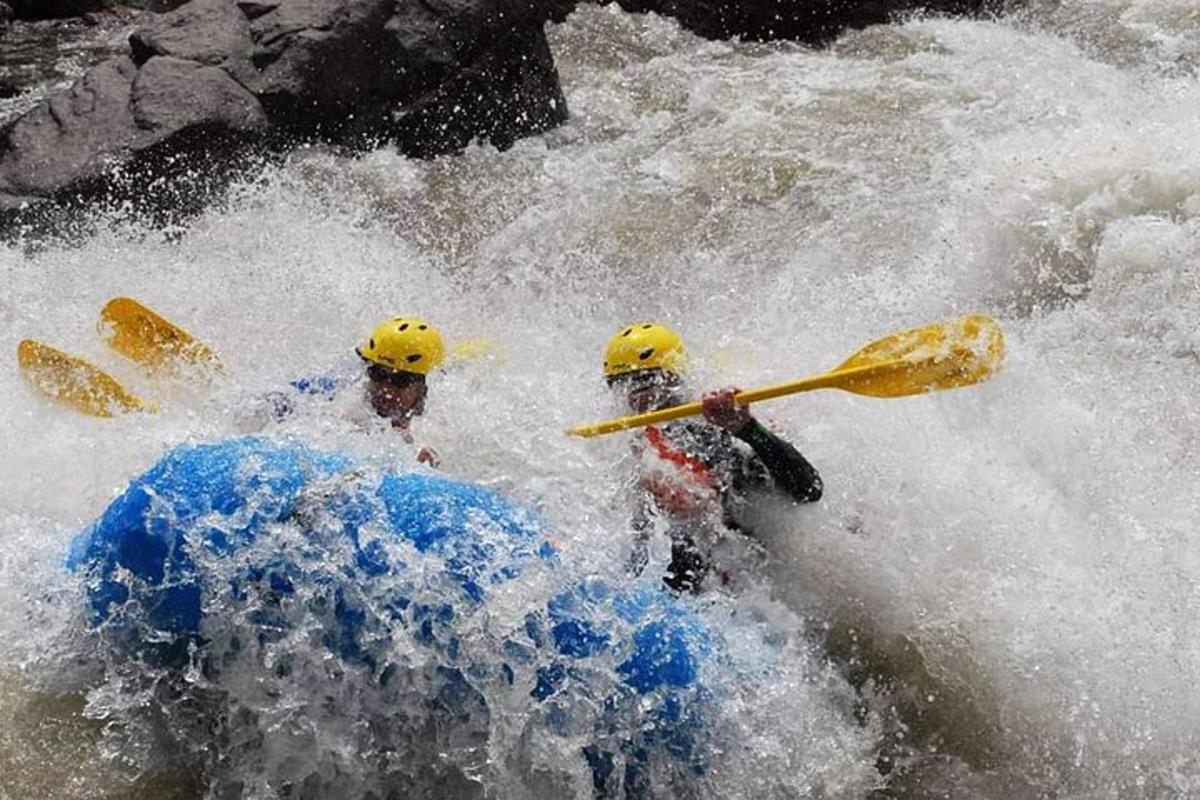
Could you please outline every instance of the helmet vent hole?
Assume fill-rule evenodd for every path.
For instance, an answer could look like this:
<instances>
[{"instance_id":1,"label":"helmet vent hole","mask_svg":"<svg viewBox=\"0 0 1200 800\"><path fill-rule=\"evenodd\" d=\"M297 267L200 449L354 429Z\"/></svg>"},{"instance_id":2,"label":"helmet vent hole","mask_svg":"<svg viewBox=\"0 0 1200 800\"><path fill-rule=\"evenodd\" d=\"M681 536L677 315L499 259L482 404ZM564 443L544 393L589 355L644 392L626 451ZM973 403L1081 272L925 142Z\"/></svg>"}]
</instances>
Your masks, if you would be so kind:
<instances>
[{"instance_id":1,"label":"helmet vent hole","mask_svg":"<svg viewBox=\"0 0 1200 800\"><path fill-rule=\"evenodd\" d=\"M643 330L648 330L652 328L652 324L644 324L642 327Z\"/></svg>"},{"instance_id":2,"label":"helmet vent hole","mask_svg":"<svg viewBox=\"0 0 1200 800\"><path fill-rule=\"evenodd\" d=\"M428 325L423 324L418 327L419 330L423 331L428 329Z\"/></svg>"},{"instance_id":3,"label":"helmet vent hole","mask_svg":"<svg viewBox=\"0 0 1200 800\"><path fill-rule=\"evenodd\" d=\"M655 352L654 348L648 348L639 352L639 360L644 361L650 358Z\"/></svg>"},{"instance_id":4,"label":"helmet vent hole","mask_svg":"<svg viewBox=\"0 0 1200 800\"><path fill-rule=\"evenodd\" d=\"M628 328L622 333L622 337L627 337L631 334L633 330L632 328Z\"/></svg>"},{"instance_id":5,"label":"helmet vent hole","mask_svg":"<svg viewBox=\"0 0 1200 800\"><path fill-rule=\"evenodd\" d=\"M409 326L409 324L408 323L404 323L399 326L398 331L402 332L406 330Z\"/></svg>"},{"instance_id":6,"label":"helmet vent hole","mask_svg":"<svg viewBox=\"0 0 1200 800\"><path fill-rule=\"evenodd\" d=\"M374 350L376 347L375 341L372 337L369 341L369 349Z\"/></svg>"},{"instance_id":7,"label":"helmet vent hole","mask_svg":"<svg viewBox=\"0 0 1200 800\"><path fill-rule=\"evenodd\" d=\"M406 357L406 361L411 364L418 361L423 357L419 354L411 354Z\"/></svg>"}]
</instances>

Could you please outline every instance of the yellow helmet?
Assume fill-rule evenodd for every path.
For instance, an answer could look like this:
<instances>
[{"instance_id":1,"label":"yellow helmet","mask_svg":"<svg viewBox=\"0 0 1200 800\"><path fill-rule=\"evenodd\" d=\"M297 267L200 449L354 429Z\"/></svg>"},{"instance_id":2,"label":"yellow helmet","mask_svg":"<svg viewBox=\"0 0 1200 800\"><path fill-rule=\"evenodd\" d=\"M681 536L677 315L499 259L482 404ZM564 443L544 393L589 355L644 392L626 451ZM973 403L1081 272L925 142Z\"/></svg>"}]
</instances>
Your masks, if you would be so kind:
<instances>
[{"instance_id":1,"label":"yellow helmet","mask_svg":"<svg viewBox=\"0 0 1200 800\"><path fill-rule=\"evenodd\" d=\"M372 332L367 342L356 350L359 356L369 362L392 370L425 375L441 364L445 356L445 349L441 336L435 327L421 319L410 317L397 317L381 324Z\"/></svg>"},{"instance_id":2,"label":"yellow helmet","mask_svg":"<svg viewBox=\"0 0 1200 800\"><path fill-rule=\"evenodd\" d=\"M674 331L659 323L639 323L623 328L614 335L607 346L604 362L604 374L610 378L634 371L650 369L661 369L678 374L686 365L686 352L681 337Z\"/></svg>"}]
</instances>

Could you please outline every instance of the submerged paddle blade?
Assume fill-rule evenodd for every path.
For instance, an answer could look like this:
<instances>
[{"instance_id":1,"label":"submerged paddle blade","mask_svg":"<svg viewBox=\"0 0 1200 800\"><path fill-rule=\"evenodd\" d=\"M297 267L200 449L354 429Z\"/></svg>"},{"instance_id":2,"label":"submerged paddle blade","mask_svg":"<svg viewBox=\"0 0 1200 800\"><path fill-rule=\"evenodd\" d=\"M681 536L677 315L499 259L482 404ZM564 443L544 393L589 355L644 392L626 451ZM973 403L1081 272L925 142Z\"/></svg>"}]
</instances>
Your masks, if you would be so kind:
<instances>
[{"instance_id":1,"label":"submerged paddle blade","mask_svg":"<svg viewBox=\"0 0 1200 800\"><path fill-rule=\"evenodd\" d=\"M451 348L447 360L448 366L455 366L467 362L481 360L491 360L504 361L504 352L502 347L498 346L491 340L484 338L475 338L457 341Z\"/></svg>"},{"instance_id":2,"label":"submerged paddle blade","mask_svg":"<svg viewBox=\"0 0 1200 800\"><path fill-rule=\"evenodd\" d=\"M151 407L129 392L117 381L109 375L85 360L32 340L23 340L18 347L18 363L22 373L32 386L48 397L65 403L86 414L99 417L110 417L117 413L136 411L153 411Z\"/></svg>"},{"instance_id":3,"label":"submerged paddle blade","mask_svg":"<svg viewBox=\"0 0 1200 800\"><path fill-rule=\"evenodd\" d=\"M198 341L190 334L130 297L113 298L102 310L100 317L100 330L109 347L153 372L160 370L170 364L184 364L204 366L219 370L221 366L219 359L209 347Z\"/></svg>"},{"instance_id":4,"label":"submerged paddle blade","mask_svg":"<svg viewBox=\"0 0 1200 800\"><path fill-rule=\"evenodd\" d=\"M974 314L953 320L897 333L867 345L826 375L832 377L849 372L835 387L858 394L876 397L898 397L976 384L991 375L1003 364L1005 349L1004 337L999 325L989 316Z\"/></svg>"}]
</instances>

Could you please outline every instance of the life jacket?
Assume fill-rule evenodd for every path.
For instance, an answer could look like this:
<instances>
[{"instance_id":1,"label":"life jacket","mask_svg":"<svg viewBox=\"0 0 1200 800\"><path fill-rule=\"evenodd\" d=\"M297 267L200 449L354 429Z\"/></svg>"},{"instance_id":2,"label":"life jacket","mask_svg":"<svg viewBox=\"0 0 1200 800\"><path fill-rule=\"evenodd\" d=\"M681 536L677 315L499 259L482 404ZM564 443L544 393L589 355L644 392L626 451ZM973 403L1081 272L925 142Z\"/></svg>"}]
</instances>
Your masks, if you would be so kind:
<instances>
[{"instance_id":1,"label":"life jacket","mask_svg":"<svg viewBox=\"0 0 1200 800\"><path fill-rule=\"evenodd\" d=\"M652 426L644 428L644 440L648 446L641 451L642 466L641 485L653 497L656 507L666 515L691 517L721 513L721 481L712 468L701 459L673 445L661 429Z\"/></svg>"}]
</instances>

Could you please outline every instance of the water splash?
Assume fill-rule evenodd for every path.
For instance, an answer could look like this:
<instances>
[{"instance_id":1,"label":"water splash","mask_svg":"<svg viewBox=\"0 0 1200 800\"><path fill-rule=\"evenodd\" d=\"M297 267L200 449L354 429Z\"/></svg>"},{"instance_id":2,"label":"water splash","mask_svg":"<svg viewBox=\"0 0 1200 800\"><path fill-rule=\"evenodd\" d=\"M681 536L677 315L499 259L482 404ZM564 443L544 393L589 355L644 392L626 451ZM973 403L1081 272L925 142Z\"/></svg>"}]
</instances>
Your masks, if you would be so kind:
<instances>
[{"instance_id":1,"label":"water splash","mask_svg":"<svg viewBox=\"0 0 1200 800\"><path fill-rule=\"evenodd\" d=\"M228 437L256 397L301 374L354 369L350 348L378 319L400 312L426 315L455 339L484 337L504 344L505 358L479 361L438 378L417 437L434 444L451 474L483 483L537 509L578 569L612 578L627 551L623 493L630 466L622 439L574 442L559 431L615 411L596 374L603 341L628 319L657 317L681 330L697 356L694 384L760 385L823 370L880 334L978 309L998 317L1008 332L1008 367L996 381L968 391L890 402L819 393L764 408L822 471L828 492L819 506L798 511L762 508L767 567L747 567L742 595L715 599L704 614L731 639L749 614L807 653L815 635L837 659L862 665L860 698L834 670L723 706L731 752L780 752L776 768L753 772L731 757L712 777L728 795L802 795L820 780L832 796L862 796L864 759L811 771L865 735L852 716L810 710L837 705L884 727L892 704L923 716L930 741L960 759L912 771L911 790L989 796L1174 797L1196 792L1195 724L1200 695L1187 691L1200 660L1193 633L1200 566L1187 543L1196 526L1198 349L1196 79L1189 55L1200 51L1190 6L1167 2L1080 2L1038 4L1011 22L920 20L849 35L830 51L698 41L667 21L587 8L552 33L574 118L565 128L501 154L485 148L424 164L380 151L355 161L310 151L245 183L228 203L169 241L134 224L110 223L82 248L3 253L0 348L30 334L111 363L90 332L96 310L113 294L137 295L212 342L229 366L229 379L204 393L163 387L169 401L158 417L85 422L35 400L11 373L0 377L0 437L20 458L0 462L6 585L4 667L11 675L38 647L64 657L77 651L50 633L71 628L65 617L27 626L45 587L64 597L73 589L53 566L67 539L172 443ZM391 437L361 434L327 407L310 407L281 429L384 468L412 455ZM80 733L95 764L143 758ZM539 772L516 764L496 777L498 792ZM5 750L37 760L39 751L13 738Z\"/></svg>"}]
</instances>

